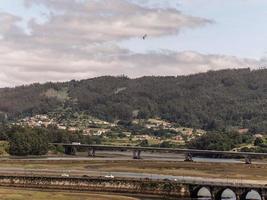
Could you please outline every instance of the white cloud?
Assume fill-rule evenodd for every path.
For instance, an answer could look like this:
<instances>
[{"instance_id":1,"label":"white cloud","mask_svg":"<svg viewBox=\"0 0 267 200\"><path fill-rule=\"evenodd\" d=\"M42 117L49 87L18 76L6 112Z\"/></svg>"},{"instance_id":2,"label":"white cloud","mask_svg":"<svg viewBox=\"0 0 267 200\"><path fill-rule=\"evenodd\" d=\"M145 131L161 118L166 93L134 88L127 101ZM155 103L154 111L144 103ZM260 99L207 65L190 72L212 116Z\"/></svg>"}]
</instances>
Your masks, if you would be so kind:
<instances>
[{"instance_id":1,"label":"white cloud","mask_svg":"<svg viewBox=\"0 0 267 200\"><path fill-rule=\"evenodd\" d=\"M161 36L175 34L182 28L195 28L212 22L206 19L185 15L174 9L151 9L134 4L124 0L92 0L88 1L60 0L26 0L27 4L42 4L47 6L52 12L48 22L43 24L39 24L34 21L30 22L30 27L32 30L32 35L39 43L52 42L58 44L63 44L84 45L84 43L99 42L116 41L124 39L128 39L134 37L139 37L146 33L152 36ZM39 38L49 39L44 41Z\"/></svg>"},{"instance_id":2,"label":"white cloud","mask_svg":"<svg viewBox=\"0 0 267 200\"><path fill-rule=\"evenodd\" d=\"M152 52L145 54L139 54L131 52L127 49L122 49L117 46L117 42L134 37L140 37L145 33L155 37L177 34L181 29L201 27L212 22L210 20L186 15L174 9L152 8L143 7L124 0L85 0L81 1L67 0L25 0L26 7L35 4L40 4L45 6L49 9L50 13L48 20L40 24L33 19L29 23L29 28L32 34L27 34L15 24L21 20L19 17L5 13L0 13L0 23L5 25L0 27L0 67L0 86L12 86L26 83L52 81L61 81L73 79L80 79L103 75L119 75L123 74L133 77L137 77L147 75L179 75L206 71L212 69L220 69L228 67L239 67L257 66L267 62L263 61L240 59L234 57L214 55L205 55L194 52L173 52L169 51L161 52Z\"/></svg>"},{"instance_id":3,"label":"white cloud","mask_svg":"<svg viewBox=\"0 0 267 200\"><path fill-rule=\"evenodd\" d=\"M21 84L35 82L44 82L48 80L53 81L61 81L73 79L80 79L104 75L119 75L124 74L133 77L137 77L145 75L180 75L219 69L227 68L250 67L267 66L267 62L250 59L240 59L235 57L212 55L205 55L194 52L172 52L160 53L138 54L125 53L104 58L100 55L99 59L97 56L88 58L77 56L69 57L67 54L59 58L56 54L37 52L33 54L25 51L14 51L10 53L0 56L0 66L7 66L2 68L0 79L3 80L3 74L6 77L7 85Z\"/></svg>"}]
</instances>

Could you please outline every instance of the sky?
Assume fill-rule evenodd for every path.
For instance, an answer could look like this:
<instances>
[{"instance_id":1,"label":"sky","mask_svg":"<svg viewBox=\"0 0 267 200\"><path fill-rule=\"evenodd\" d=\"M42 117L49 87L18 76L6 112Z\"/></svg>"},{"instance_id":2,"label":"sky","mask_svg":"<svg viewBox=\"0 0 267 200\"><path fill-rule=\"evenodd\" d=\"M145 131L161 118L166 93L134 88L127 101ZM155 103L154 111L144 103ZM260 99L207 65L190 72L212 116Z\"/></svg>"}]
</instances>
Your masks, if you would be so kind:
<instances>
[{"instance_id":1,"label":"sky","mask_svg":"<svg viewBox=\"0 0 267 200\"><path fill-rule=\"evenodd\" d=\"M133 78L152 75L157 76L170 76L185 75L229 68L248 68L255 69L267 67L267 1L259 0L147 0L11 0L0 0L0 87L10 87L37 82L77 80L106 75L125 75ZM141 37L147 35L145 40Z\"/></svg>"}]
</instances>

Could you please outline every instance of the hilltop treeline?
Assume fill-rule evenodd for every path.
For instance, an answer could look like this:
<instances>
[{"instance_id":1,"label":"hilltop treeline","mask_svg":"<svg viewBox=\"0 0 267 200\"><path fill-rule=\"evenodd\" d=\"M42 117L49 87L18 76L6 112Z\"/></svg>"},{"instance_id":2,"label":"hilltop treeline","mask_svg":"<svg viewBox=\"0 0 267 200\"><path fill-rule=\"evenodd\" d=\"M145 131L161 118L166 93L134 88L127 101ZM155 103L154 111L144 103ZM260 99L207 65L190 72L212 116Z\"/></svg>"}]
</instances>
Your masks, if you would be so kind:
<instances>
[{"instance_id":1,"label":"hilltop treeline","mask_svg":"<svg viewBox=\"0 0 267 200\"><path fill-rule=\"evenodd\" d=\"M28 86L22 86L14 88L5 88L0 90L0 108L2 120L15 118L37 114L50 112L62 109L68 109L69 116L76 112L84 112L95 117L109 121L120 120L130 120L134 118L142 118L157 117L189 127L201 128L207 130L216 130L225 129L233 127L248 128L253 132L260 132L267 131L267 70L260 70L240 69L235 70L210 71L210 72L187 76L167 77L144 77L136 79L130 79L124 76L116 77L107 76L79 81L73 81L62 83L33 84Z\"/></svg>"}]
</instances>

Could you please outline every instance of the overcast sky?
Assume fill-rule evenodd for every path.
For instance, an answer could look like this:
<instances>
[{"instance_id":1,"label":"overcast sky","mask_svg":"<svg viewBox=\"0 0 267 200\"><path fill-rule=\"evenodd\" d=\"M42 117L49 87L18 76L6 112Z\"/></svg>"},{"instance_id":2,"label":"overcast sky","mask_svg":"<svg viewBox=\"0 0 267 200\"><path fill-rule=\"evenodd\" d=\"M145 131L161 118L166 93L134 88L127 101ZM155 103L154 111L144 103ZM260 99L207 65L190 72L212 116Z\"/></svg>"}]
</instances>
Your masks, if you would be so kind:
<instances>
[{"instance_id":1,"label":"overcast sky","mask_svg":"<svg viewBox=\"0 0 267 200\"><path fill-rule=\"evenodd\" d=\"M74 79L82 79L105 75L126 75L130 77L136 77L152 75L182 75L228 68L262 68L267 66L267 1L259 0L11 0L0 0L0 87L12 86L36 82L57 81L64 81ZM147 34L147 38L143 41L142 36Z\"/></svg>"}]
</instances>

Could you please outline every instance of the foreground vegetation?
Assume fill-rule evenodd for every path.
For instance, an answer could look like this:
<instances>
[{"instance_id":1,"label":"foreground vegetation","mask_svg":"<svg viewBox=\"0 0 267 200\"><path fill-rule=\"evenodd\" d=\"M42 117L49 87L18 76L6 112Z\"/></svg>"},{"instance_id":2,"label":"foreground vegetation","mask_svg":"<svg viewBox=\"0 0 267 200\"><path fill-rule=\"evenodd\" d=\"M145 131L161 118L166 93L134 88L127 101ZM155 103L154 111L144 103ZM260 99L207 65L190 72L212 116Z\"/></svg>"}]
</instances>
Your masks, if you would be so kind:
<instances>
[{"instance_id":1,"label":"foreground vegetation","mask_svg":"<svg viewBox=\"0 0 267 200\"><path fill-rule=\"evenodd\" d=\"M101 194L83 193L62 192L53 192L37 191L14 189L6 189L0 188L0 192L1 200L26 200L24 199L31 200L45 200L49 199L58 200L82 200L80 199L87 200L137 200L137 198L133 198L119 195Z\"/></svg>"},{"instance_id":2,"label":"foreground vegetation","mask_svg":"<svg viewBox=\"0 0 267 200\"><path fill-rule=\"evenodd\" d=\"M57 128L52 126L47 128L37 127L33 128L29 127L17 126L0 126L0 140L7 141L0 143L0 149L3 154L7 152L11 155L21 156L34 155L43 155L47 154L49 150L53 151L55 153L63 153L64 149L61 147L55 148L54 146L50 146L49 143L64 143L79 142L85 144L100 143L100 139L97 137L83 135L81 132L72 133L65 130L61 130Z\"/></svg>"}]
</instances>

